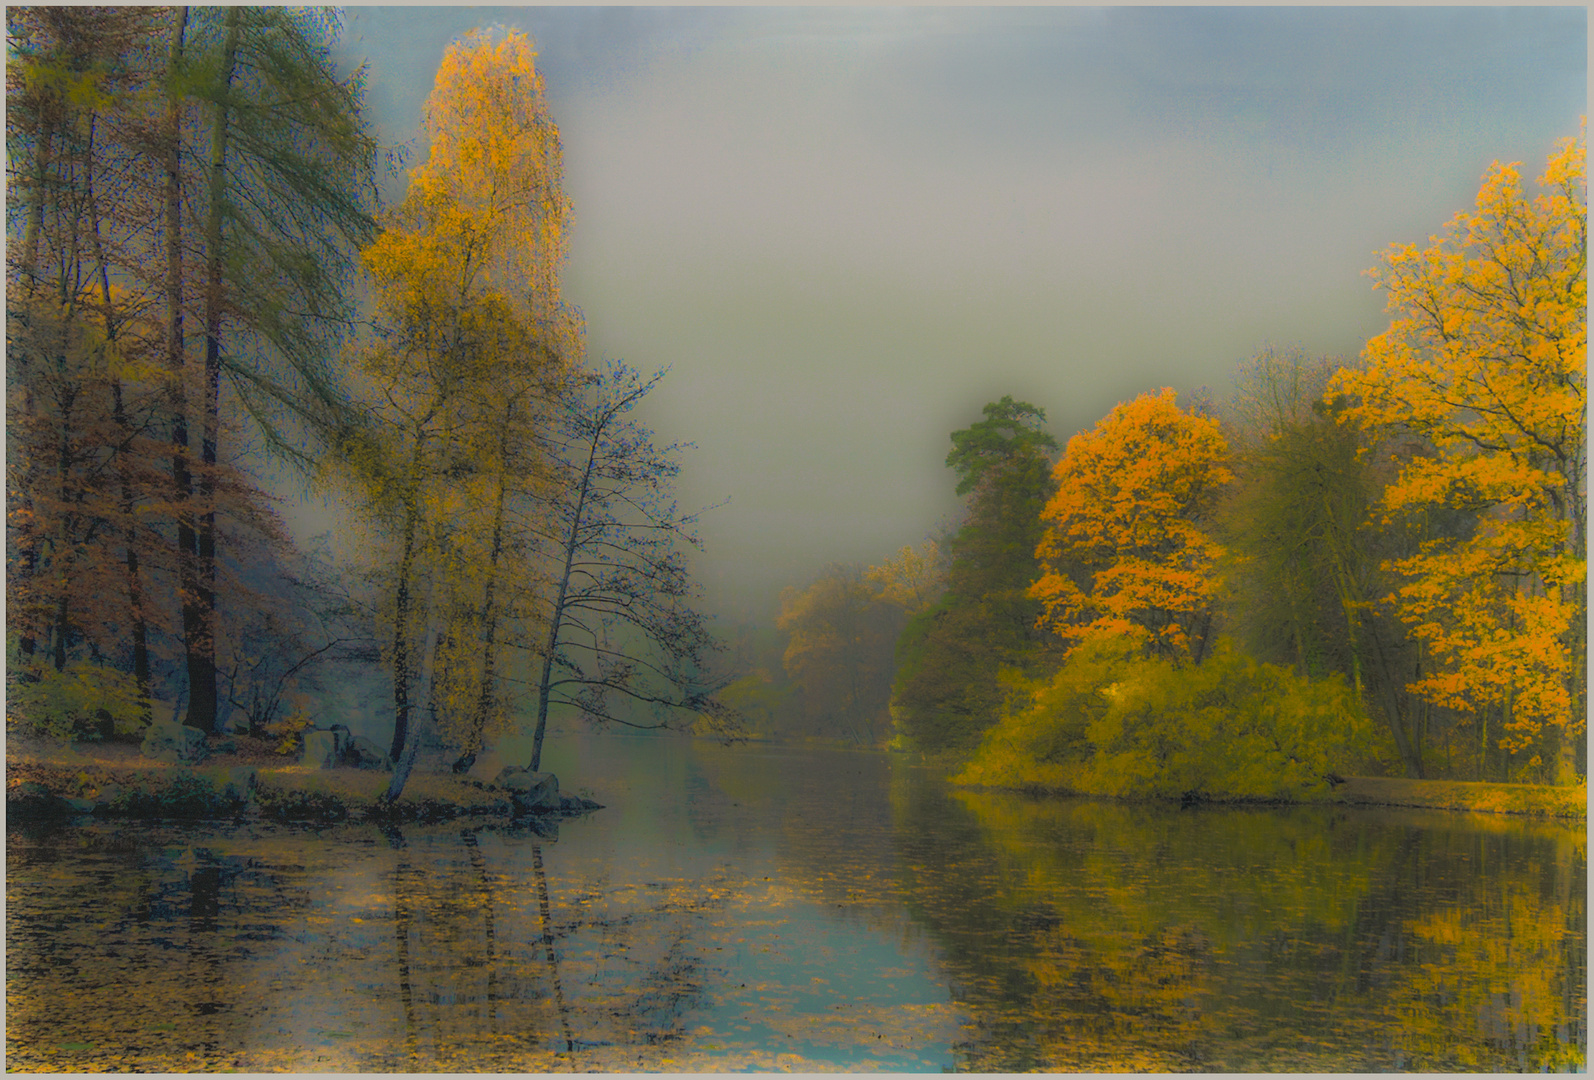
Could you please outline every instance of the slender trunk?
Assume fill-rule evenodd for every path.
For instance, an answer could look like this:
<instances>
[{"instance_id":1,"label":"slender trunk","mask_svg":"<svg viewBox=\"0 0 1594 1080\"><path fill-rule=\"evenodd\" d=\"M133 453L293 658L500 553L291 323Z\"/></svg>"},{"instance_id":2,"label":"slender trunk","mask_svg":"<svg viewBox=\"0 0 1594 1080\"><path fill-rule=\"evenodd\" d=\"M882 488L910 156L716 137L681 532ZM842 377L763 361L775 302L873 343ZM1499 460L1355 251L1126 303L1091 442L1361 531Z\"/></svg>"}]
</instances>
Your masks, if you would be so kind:
<instances>
[{"instance_id":1,"label":"slender trunk","mask_svg":"<svg viewBox=\"0 0 1594 1080\"><path fill-rule=\"evenodd\" d=\"M52 630L52 662L57 672L63 671L66 663L66 639L69 610L69 600L64 583L58 597L54 623Z\"/></svg>"},{"instance_id":2,"label":"slender trunk","mask_svg":"<svg viewBox=\"0 0 1594 1080\"><path fill-rule=\"evenodd\" d=\"M40 239L52 143L52 128L46 116L47 105L41 102L36 125L32 177L27 187L28 203L20 260L20 278L23 289L30 294L36 290L37 256ZM19 651L26 660L33 656L37 643L32 633L24 632L19 636ZM27 546L26 567L30 574L39 566L40 554L37 543ZM35 412L33 395L30 389L24 395L22 412L29 417Z\"/></svg>"},{"instance_id":3,"label":"slender trunk","mask_svg":"<svg viewBox=\"0 0 1594 1080\"><path fill-rule=\"evenodd\" d=\"M421 423L410 465L405 502L405 520L395 597L395 621L393 651L395 722L389 757L397 763L404 750L410 715L409 686L411 667L408 637L408 626L411 603L411 581L416 555L416 537L419 527L419 473L429 434L425 426L430 420L430 413Z\"/></svg>"},{"instance_id":4,"label":"slender trunk","mask_svg":"<svg viewBox=\"0 0 1594 1080\"><path fill-rule=\"evenodd\" d=\"M189 9L180 7L169 53L165 224L167 248L168 367L171 384L172 473L176 506L177 561L189 704L184 723L207 733L214 729L215 685L213 664L207 668L202 659L207 625L198 601L200 589L195 558L195 529L190 499L193 487L190 465L185 376L183 289L181 146L181 96L174 82L181 63Z\"/></svg>"},{"instance_id":5,"label":"slender trunk","mask_svg":"<svg viewBox=\"0 0 1594 1080\"><path fill-rule=\"evenodd\" d=\"M494 699L494 680L496 673L496 625L495 594L497 567L501 551L504 504L504 485L501 477L495 515L487 581L485 586L482 612L483 628L483 657L480 688L462 757L454 763L454 772L465 772L471 767L481 746Z\"/></svg>"},{"instance_id":6,"label":"slender trunk","mask_svg":"<svg viewBox=\"0 0 1594 1080\"><path fill-rule=\"evenodd\" d=\"M507 483L501 469L499 476L490 549L487 581L485 585L482 615L484 637L481 687L463 755L454 765L454 772L464 772L470 768L481 745L492 707L496 660L495 646L496 626L495 593L498 565L501 557ZM504 433L507 442L508 425L507 418Z\"/></svg>"},{"instance_id":7,"label":"slender trunk","mask_svg":"<svg viewBox=\"0 0 1594 1080\"><path fill-rule=\"evenodd\" d=\"M71 420L76 394L72 389L62 394L56 483L61 509L58 537L52 559L52 569L56 578L57 602L50 631L53 665L58 672L64 670L72 585L69 554L73 549L74 516L71 507L70 473L73 457L70 438Z\"/></svg>"},{"instance_id":8,"label":"slender trunk","mask_svg":"<svg viewBox=\"0 0 1594 1080\"><path fill-rule=\"evenodd\" d=\"M1346 552L1326 487L1323 491L1324 508L1329 524L1331 550L1334 558L1333 569L1336 587L1346 621L1354 690L1357 702L1361 703L1363 696L1363 685L1357 632L1360 612L1365 606L1351 570L1349 556Z\"/></svg>"},{"instance_id":9,"label":"slender trunk","mask_svg":"<svg viewBox=\"0 0 1594 1080\"><path fill-rule=\"evenodd\" d=\"M124 531L125 573L131 622L134 673L140 713L147 721L150 717L150 673L147 622L139 559L136 522L134 515L135 500L127 469L123 464L117 468L121 502L120 508L125 521ZM120 431L126 432L129 427L123 404L122 386L119 380L112 380L113 417Z\"/></svg>"},{"instance_id":10,"label":"slender trunk","mask_svg":"<svg viewBox=\"0 0 1594 1080\"><path fill-rule=\"evenodd\" d=\"M589 455L583 470L577 501L570 523L569 533L565 546L565 559L556 601L552 610L539 692L538 714L534 734L533 754L527 771L538 772L545 733L554 663L575 555L579 545L580 529L590 488L602 427L600 423L593 433L589 447Z\"/></svg>"},{"instance_id":11,"label":"slender trunk","mask_svg":"<svg viewBox=\"0 0 1594 1080\"><path fill-rule=\"evenodd\" d=\"M122 384L119 378L112 376L113 421L122 435L124 449L117 454L117 476L120 498L120 510L124 520L124 541L126 576L132 635L133 663L139 710L146 723L151 717L147 626L139 561L134 494L126 458L131 442L131 427L125 413ZM91 168L86 181L88 203L91 220L91 237L101 291L103 314L107 343L115 343L118 334L100 230L100 218Z\"/></svg>"},{"instance_id":12,"label":"slender trunk","mask_svg":"<svg viewBox=\"0 0 1594 1080\"><path fill-rule=\"evenodd\" d=\"M198 479L198 501L201 512L196 537L197 572L194 605L204 628L190 661L191 679L197 666L196 692L191 701L190 715L210 713L210 724L198 724L208 730L215 727L217 690L216 643L215 489L219 429L220 329L223 300L223 219L225 188L225 168L230 119L228 98L235 71L239 31L240 8L228 6L225 17L226 28L221 75L221 99L216 105L211 137L209 169L209 205L206 235L207 277L205 299L205 392L201 455L202 466ZM201 687L205 695L203 706L198 693Z\"/></svg>"},{"instance_id":13,"label":"slender trunk","mask_svg":"<svg viewBox=\"0 0 1594 1080\"><path fill-rule=\"evenodd\" d=\"M29 203L24 231L20 270L23 287L31 293L34 289L37 266L38 248L42 231L43 206L48 182L53 144L53 129L46 117L45 110L41 107L36 130L36 152L34 172L29 188Z\"/></svg>"},{"instance_id":14,"label":"slender trunk","mask_svg":"<svg viewBox=\"0 0 1594 1080\"><path fill-rule=\"evenodd\" d=\"M1409 775L1423 779L1423 769L1420 753L1414 753L1409 738L1405 718L1406 710L1401 707L1401 681L1394 669L1383 638L1374 625L1371 635L1374 658L1378 665L1378 677L1376 681L1383 694L1387 720L1399 754Z\"/></svg>"},{"instance_id":15,"label":"slender trunk","mask_svg":"<svg viewBox=\"0 0 1594 1080\"><path fill-rule=\"evenodd\" d=\"M415 535L418 527L418 510L412 504L406 511L402 553L399 567L395 601L395 622L393 652L395 721L389 756L396 762L404 750L409 724L409 682L411 666L408 637L408 625L411 602L410 579L414 564Z\"/></svg>"},{"instance_id":16,"label":"slender trunk","mask_svg":"<svg viewBox=\"0 0 1594 1080\"><path fill-rule=\"evenodd\" d=\"M393 804L400 796L411 772L418 752L418 723L406 725L406 737L400 754L395 758L394 771L388 788L382 797L382 802ZM417 697L424 707L430 706L433 680L433 671L438 642L441 632L433 626L435 587L430 592L427 608L426 627L419 692Z\"/></svg>"}]
</instances>

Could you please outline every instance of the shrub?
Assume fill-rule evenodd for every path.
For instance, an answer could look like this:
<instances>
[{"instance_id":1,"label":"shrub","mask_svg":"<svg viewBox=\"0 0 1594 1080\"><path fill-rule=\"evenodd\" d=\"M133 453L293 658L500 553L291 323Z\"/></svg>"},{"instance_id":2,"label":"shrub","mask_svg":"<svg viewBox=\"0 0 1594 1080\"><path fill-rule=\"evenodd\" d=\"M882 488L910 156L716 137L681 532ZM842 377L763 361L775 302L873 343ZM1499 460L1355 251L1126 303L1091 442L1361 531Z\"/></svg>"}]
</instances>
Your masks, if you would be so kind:
<instances>
[{"instance_id":1,"label":"shrub","mask_svg":"<svg viewBox=\"0 0 1594 1080\"><path fill-rule=\"evenodd\" d=\"M59 672L50 664L20 664L18 655L11 656L7 680L7 721L55 738L96 740L111 733L106 726L125 733L142 725L135 680L132 674L85 661L75 661Z\"/></svg>"},{"instance_id":2,"label":"shrub","mask_svg":"<svg viewBox=\"0 0 1594 1080\"><path fill-rule=\"evenodd\" d=\"M956 779L962 783L1021 788L1031 787L1098 795L1273 800L1308 799L1326 792L1328 774L1367 753L1373 731L1365 714L1339 676L1314 681L1274 665L1259 663L1222 639L1203 664L1178 666L1168 659L1139 657L1135 641L1113 638L1083 642L1053 679L1034 690L1030 707L1009 715L989 733L972 761Z\"/></svg>"},{"instance_id":3,"label":"shrub","mask_svg":"<svg viewBox=\"0 0 1594 1080\"><path fill-rule=\"evenodd\" d=\"M116 793L108 802L106 809L110 814L140 817L171 818L210 818L230 816L243 808L244 801L227 794L225 777L220 770L194 770L174 768L146 771L134 775L126 786L118 786Z\"/></svg>"}]
</instances>

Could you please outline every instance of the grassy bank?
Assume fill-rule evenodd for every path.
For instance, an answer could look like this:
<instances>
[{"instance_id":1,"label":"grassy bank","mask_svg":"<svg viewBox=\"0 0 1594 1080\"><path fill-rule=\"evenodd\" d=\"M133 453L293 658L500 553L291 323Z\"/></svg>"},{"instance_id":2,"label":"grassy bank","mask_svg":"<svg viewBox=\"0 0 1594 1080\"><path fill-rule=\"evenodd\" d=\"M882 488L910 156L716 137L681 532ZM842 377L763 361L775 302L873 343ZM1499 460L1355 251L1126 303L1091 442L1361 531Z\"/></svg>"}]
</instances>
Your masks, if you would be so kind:
<instances>
[{"instance_id":1,"label":"grassy bank","mask_svg":"<svg viewBox=\"0 0 1594 1080\"><path fill-rule=\"evenodd\" d=\"M254 745L215 755L196 765L165 764L144 759L135 748L110 745L43 746L36 745L7 746L7 815L15 818L109 817L218 819L257 816L280 821L441 821L461 817L514 816L512 793L480 780L447 773L414 772L399 799L390 805L381 801L391 779L390 773L343 768L327 770L305 767Z\"/></svg>"},{"instance_id":2,"label":"grassy bank","mask_svg":"<svg viewBox=\"0 0 1594 1080\"><path fill-rule=\"evenodd\" d=\"M1586 782L1575 787L1553 787L1521 784L1366 777L1351 777L1335 788L1327 801L1355 805L1403 806L1472 812L1518 814L1537 817L1586 818L1588 799Z\"/></svg>"}]
</instances>

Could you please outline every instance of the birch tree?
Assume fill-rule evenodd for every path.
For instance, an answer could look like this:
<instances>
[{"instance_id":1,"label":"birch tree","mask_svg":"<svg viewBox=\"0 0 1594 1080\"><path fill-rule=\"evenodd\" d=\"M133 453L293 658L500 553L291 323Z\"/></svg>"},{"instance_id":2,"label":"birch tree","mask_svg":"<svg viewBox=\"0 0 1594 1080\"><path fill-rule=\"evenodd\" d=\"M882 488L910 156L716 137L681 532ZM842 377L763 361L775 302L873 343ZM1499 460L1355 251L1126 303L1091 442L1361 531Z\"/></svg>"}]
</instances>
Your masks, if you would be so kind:
<instances>
[{"instance_id":1,"label":"birch tree","mask_svg":"<svg viewBox=\"0 0 1594 1080\"><path fill-rule=\"evenodd\" d=\"M686 552L700 548L695 515L681 515L669 491L679 471L679 444L655 447L652 434L630 414L664 375L643 379L625 364L614 362L582 391L568 394L558 415L552 458L559 480L544 535L555 555L541 661L530 771L538 770L550 706L563 705L591 719L637 728L660 728L703 718L717 734L733 734L737 720L714 695L720 684L708 672L708 659L720 647L693 601L697 591L686 564Z\"/></svg>"},{"instance_id":2,"label":"birch tree","mask_svg":"<svg viewBox=\"0 0 1594 1080\"><path fill-rule=\"evenodd\" d=\"M553 402L581 360L581 324L558 292L568 218L557 129L549 116L530 41L524 35L472 33L447 49L426 108L429 157L412 172L405 201L386 216L381 233L362 256L376 302L375 332L359 353L367 424L347 438L348 460L370 513L393 534L392 562L387 574L395 714L392 757L402 755L414 706L437 707L446 734L471 756L490 727L507 715L509 683L500 667L505 621L541 619L505 600L537 590L544 575L534 534L549 495L543 434ZM411 700L417 640L432 629L414 625L422 583L434 598L438 660L425 703Z\"/></svg>"}]
</instances>

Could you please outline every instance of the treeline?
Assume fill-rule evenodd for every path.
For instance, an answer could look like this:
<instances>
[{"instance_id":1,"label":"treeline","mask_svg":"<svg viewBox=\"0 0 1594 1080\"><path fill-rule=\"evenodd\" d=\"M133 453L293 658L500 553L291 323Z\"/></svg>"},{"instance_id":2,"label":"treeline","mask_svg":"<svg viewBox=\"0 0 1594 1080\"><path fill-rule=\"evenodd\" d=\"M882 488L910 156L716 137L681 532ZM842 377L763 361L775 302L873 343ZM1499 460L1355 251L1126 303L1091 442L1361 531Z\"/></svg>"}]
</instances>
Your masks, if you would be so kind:
<instances>
[{"instance_id":1,"label":"treeline","mask_svg":"<svg viewBox=\"0 0 1594 1080\"><path fill-rule=\"evenodd\" d=\"M658 378L585 362L583 321L559 292L571 211L562 187L562 152L529 41L520 34L473 34L448 47L425 111L426 159L413 169L401 204L380 206L378 178L398 162L373 139L363 115L364 72L338 69L336 13L314 8L12 8L8 10L8 720L69 737L130 736L170 715L208 734L229 727L284 740L315 719L316 697L380 661L390 686L395 761L420 710L467 765L484 740L533 717L539 742L550 706L648 727L678 716L725 720L702 671L713 648L683 560L697 538L668 495L678 458L631 415ZM267 469L296 469L301 482L340 499L356 519L352 568L294 550L262 484Z\"/></svg>"},{"instance_id":2,"label":"treeline","mask_svg":"<svg viewBox=\"0 0 1594 1080\"><path fill-rule=\"evenodd\" d=\"M1418 777L1569 783L1586 774L1586 141L1563 142L1529 197L1514 166L1493 166L1476 202L1426 248L1392 246L1372 275L1388 295L1392 321L1352 365L1269 349L1241 367L1228 402L1179 405L1171 389L1125 401L1057 456L1040 408L1008 398L985 406L985 419L954 435L948 460L970 502L922 604L890 605L883 585L892 564L863 573L837 567L784 602L785 655L732 689L797 731L804 701L823 699L810 728L966 759L966 781L1103 793L1279 797L1321 788L1334 772L1387 771Z\"/></svg>"}]
</instances>

